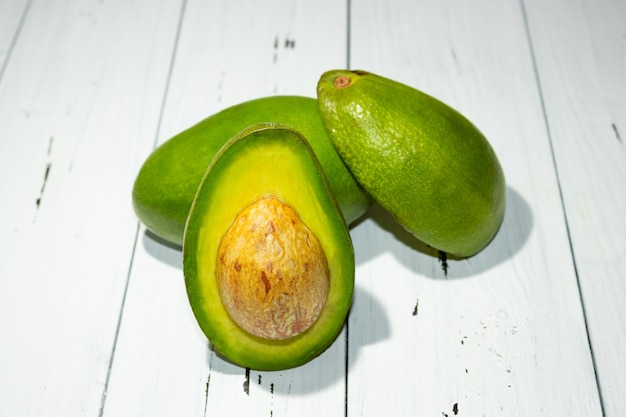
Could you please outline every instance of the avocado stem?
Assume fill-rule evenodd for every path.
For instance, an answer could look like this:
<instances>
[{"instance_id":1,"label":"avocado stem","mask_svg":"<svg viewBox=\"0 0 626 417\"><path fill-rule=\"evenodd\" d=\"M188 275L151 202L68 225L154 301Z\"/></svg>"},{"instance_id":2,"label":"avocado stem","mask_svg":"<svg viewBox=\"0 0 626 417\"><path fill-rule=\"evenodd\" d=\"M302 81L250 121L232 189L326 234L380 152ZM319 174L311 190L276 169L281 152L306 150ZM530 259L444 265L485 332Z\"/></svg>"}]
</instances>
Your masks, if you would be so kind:
<instances>
[{"instance_id":1,"label":"avocado stem","mask_svg":"<svg viewBox=\"0 0 626 417\"><path fill-rule=\"evenodd\" d=\"M351 79L349 75L341 75L334 78L333 83L335 87L336 88L341 89L349 87L351 84Z\"/></svg>"}]
</instances>

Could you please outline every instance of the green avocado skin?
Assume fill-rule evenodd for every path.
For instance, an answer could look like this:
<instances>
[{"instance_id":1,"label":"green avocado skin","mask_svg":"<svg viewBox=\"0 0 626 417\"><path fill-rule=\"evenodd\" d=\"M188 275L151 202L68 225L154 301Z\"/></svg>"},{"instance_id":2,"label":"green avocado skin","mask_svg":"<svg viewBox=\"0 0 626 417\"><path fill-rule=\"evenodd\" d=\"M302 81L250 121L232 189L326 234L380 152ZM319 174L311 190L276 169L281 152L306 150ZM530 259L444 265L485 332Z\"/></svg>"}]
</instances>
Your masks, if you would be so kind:
<instances>
[{"instance_id":1,"label":"green avocado skin","mask_svg":"<svg viewBox=\"0 0 626 417\"><path fill-rule=\"evenodd\" d=\"M378 203L395 217L397 221L421 241L442 252L461 257L471 256L482 250L492 239L501 225L505 210L506 188L503 170L494 151L485 137L468 119L444 103L410 86L364 71L333 70L325 73L320 78L317 89L320 112L334 146L357 180Z\"/></svg>"},{"instance_id":2,"label":"green avocado skin","mask_svg":"<svg viewBox=\"0 0 626 417\"><path fill-rule=\"evenodd\" d=\"M371 199L356 181L333 147L319 115L317 101L313 98L297 96L271 96L248 101L225 109L205 119L167 141L150 154L138 172L132 191L133 206L136 214L149 230L161 238L178 245L182 245L185 223L197 189L208 166L216 154L228 140L247 127L259 123L279 123L289 126L304 136L309 142L320 162L347 223L351 223L361 216L370 205Z\"/></svg>"}]
</instances>

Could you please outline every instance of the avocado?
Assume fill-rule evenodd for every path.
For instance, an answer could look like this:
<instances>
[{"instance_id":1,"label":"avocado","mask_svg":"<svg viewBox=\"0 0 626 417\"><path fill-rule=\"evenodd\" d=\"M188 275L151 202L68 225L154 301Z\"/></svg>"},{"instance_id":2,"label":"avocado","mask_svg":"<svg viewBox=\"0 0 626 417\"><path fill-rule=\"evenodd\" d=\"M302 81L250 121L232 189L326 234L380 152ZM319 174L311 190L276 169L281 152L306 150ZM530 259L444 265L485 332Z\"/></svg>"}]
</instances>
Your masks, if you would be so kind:
<instances>
[{"instance_id":1,"label":"avocado","mask_svg":"<svg viewBox=\"0 0 626 417\"><path fill-rule=\"evenodd\" d=\"M272 96L245 102L225 109L207 118L170 139L153 151L144 162L136 177L132 192L133 207L138 217L155 235L178 245L182 245L184 225L197 188L210 162L227 140L245 128L258 123L275 122L290 126L306 137L320 162L348 224L360 217L370 205L371 199L358 184L332 146L319 115L317 103L313 98L297 96Z\"/></svg>"},{"instance_id":2,"label":"avocado","mask_svg":"<svg viewBox=\"0 0 626 417\"><path fill-rule=\"evenodd\" d=\"M505 210L505 177L497 156L486 138L468 119L446 104L412 87L381 76L363 71L331 70L321 76L316 89L321 116L334 146L357 180L380 205L392 214L399 223L421 241L442 252L460 257L469 257L481 251L492 239L499 229Z\"/></svg>"},{"instance_id":3,"label":"avocado","mask_svg":"<svg viewBox=\"0 0 626 417\"><path fill-rule=\"evenodd\" d=\"M286 125L262 123L248 127L228 141L211 162L202 180L192 204L184 232L183 267L186 288L192 310L201 328L217 352L234 364L257 370L281 370L302 365L322 353L334 340L342 328L351 304L354 287L355 264L353 246L347 225L319 162L309 143L296 131Z\"/></svg>"}]
</instances>

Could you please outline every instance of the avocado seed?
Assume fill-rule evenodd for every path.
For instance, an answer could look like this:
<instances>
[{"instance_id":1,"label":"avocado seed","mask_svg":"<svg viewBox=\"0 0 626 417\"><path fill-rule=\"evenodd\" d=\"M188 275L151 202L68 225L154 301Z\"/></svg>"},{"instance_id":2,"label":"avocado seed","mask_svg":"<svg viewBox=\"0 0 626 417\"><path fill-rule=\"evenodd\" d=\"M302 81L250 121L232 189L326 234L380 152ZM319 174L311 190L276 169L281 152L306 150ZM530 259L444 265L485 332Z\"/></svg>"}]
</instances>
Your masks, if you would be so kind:
<instances>
[{"instance_id":1,"label":"avocado seed","mask_svg":"<svg viewBox=\"0 0 626 417\"><path fill-rule=\"evenodd\" d=\"M231 318L241 327L253 335L268 339L286 339L302 333L316 321L325 304L329 289L329 269L327 260L320 242L310 229L304 224L295 210L274 197L267 197L258 200L240 212L222 239L218 250L216 272L219 289L223 304Z\"/></svg>"}]
</instances>

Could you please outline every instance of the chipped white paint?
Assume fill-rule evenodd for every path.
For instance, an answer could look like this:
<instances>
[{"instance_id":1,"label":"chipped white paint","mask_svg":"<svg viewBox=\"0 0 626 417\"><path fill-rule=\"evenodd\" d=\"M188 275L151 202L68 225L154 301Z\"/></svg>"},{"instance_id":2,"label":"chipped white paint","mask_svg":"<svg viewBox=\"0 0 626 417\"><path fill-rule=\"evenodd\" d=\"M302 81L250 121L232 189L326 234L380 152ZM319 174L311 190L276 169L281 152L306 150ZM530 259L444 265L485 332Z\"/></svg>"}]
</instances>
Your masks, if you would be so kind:
<instances>
[{"instance_id":1,"label":"chipped white paint","mask_svg":"<svg viewBox=\"0 0 626 417\"><path fill-rule=\"evenodd\" d=\"M620 417L626 413L626 360L626 310L623 306L626 222L626 6L618 0L426 1L256 1L144 0L132 2L72 0L0 1L0 305L0 416L204 416L225 415L298 416L392 416L551 415ZM447 278L437 255L415 242L376 205L352 232L357 259L357 287L348 325L327 352L304 367L282 372L255 372L230 365L212 351L190 312L183 283L180 251L153 238L137 222L130 203L130 191L137 169L154 146L217 110L248 99L275 94L315 95L315 84L322 71L349 65L403 81L438 97L464 112L490 139L503 163L508 183L507 213L500 233L487 249L469 260L448 260Z\"/></svg>"}]
</instances>

